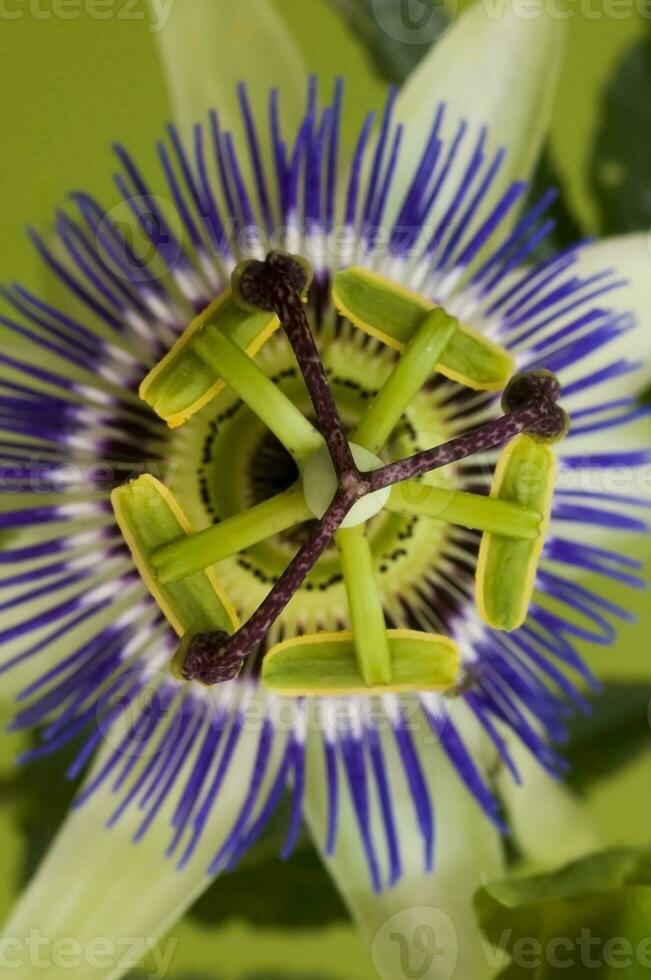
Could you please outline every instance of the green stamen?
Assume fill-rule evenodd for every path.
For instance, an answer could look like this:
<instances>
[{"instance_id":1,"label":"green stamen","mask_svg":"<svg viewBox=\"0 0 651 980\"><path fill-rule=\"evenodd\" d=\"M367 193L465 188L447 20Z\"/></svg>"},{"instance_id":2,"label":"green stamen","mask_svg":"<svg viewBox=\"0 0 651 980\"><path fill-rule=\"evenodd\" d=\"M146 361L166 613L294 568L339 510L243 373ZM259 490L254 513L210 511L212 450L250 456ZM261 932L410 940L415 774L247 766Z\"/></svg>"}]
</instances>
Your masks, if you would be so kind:
<instances>
[{"instance_id":1,"label":"green stamen","mask_svg":"<svg viewBox=\"0 0 651 980\"><path fill-rule=\"evenodd\" d=\"M311 518L312 514L305 501L302 489L297 487L280 494L198 533L177 540L155 552L150 559L158 581L165 583L178 581L195 572L213 565L227 557L238 553L274 535L289 529Z\"/></svg>"},{"instance_id":2,"label":"green stamen","mask_svg":"<svg viewBox=\"0 0 651 980\"><path fill-rule=\"evenodd\" d=\"M542 514L511 501L445 488L434 487L415 481L407 481L394 487L387 507L389 511L406 516L417 516L430 518L474 530L488 532L514 539L535 540L539 537Z\"/></svg>"},{"instance_id":3,"label":"green stamen","mask_svg":"<svg viewBox=\"0 0 651 980\"><path fill-rule=\"evenodd\" d=\"M287 396L273 383L256 363L236 344L213 326L208 325L197 336L191 346L204 363L223 379L274 434L290 453L299 460L310 455L323 444L323 438Z\"/></svg>"},{"instance_id":4,"label":"green stamen","mask_svg":"<svg viewBox=\"0 0 651 980\"><path fill-rule=\"evenodd\" d=\"M359 267L352 267L337 274L332 293L335 304L340 313L361 329L394 349L401 350L411 341L426 315L436 309L433 302L370 271ZM514 371L514 364L510 355L495 343L464 325L459 327L440 359L436 369L448 378L473 389L502 391Z\"/></svg>"},{"instance_id":5,"label":"green stamen","mask_svg":"<svg viewBox=\"0 0 651 980\"><path fill-rule=\"evenodd\" d=\"M539 511L541 515L539 533L534 540L514 540L501 533L487 533L482 540L477 567L477 603L479 612L486 623L499 630L512 631L520 627L525 621L533 593L536 573L545 540L545 534L551 511L556 471L556 459L550 447L527 435L521 435L512 441L502 453L496 470L492 491L493 497Z\"/></svg>"},{"instance_id":6,"label":"green stamen","mask_svg":"<svg viewBox=\"0 0 651 980\"><path fill-rule=\"evenodd\" d=\"M212 570L201 571L178 583L162 584L157 581L153 572L151 558L153 553L169 542L192 533L192 528L186 516L168 489L150 475L145 475L132 482L113 491L111 499L116 519L142 578L159 607L179 636L198 625L205 629L222 629L230 632L239 626L235 610L222 589Z\"/></svg>"},{"instance_id":7,"label":"green stamen","mask_svg":"<svg viewBox=\"0 0 651 980\"><path fill-rule=\"evenodd\" d=\"M390 684L392 675L391 656L380 592L378 588L374 566L374 558L363 525L339 531L336 540L341 556L341 565L348 599L350 618L357 659L361 676L368 687Z\"/></svg>"},{"instance_id":8,"label":"green stamen","mask_svg":"<svg viewBox=\"0 0 651 980\"><path fill-rule=\"evenodd\" d=\"M458 321L449 315L440 307L426 315L408 344L390 376L366 411L352 436L352 441L376 453L385 443L411 401L426 382L448 346L458 328Z\"/></svg>"},{"instance_id":9,"label":"green stamen","mask_svg":"<svg viewBox=\"0 0 651 980\"><path fill-rule=\"evenodd\" d=\"M172 429L180 426L211 401L224 389L224 380L205 364L193 349L193 343L208 325L222 333L253 358L280 325L276 315L260 311L256 313L241 308L235 301L230 290L226 290L191 323L168 353L147 375L140 386L139 395Z\"/></svg>"}]
</instances>

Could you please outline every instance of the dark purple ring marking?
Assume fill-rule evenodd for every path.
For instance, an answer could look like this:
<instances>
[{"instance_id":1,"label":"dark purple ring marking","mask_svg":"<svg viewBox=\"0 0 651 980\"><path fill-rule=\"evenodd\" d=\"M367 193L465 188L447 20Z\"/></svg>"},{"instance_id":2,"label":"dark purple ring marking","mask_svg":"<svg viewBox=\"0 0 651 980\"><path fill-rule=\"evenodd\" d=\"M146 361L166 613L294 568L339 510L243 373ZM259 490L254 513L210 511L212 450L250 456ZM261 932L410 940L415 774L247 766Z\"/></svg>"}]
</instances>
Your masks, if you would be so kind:
<instances>
[{"instance_id":1,"label":"dark purple ring marking","mask_svg":"<svg viewBox=\"0 0 651 980\"><path fill-rule=\"evenodd\" d=\"M237 678L248 655L261 641L328 546L353 505L368 494L507 443L520 433L527 432L544 441L557 441L567 430L568 418L556 403L561 391L557 379L547 372L518 375L508 385L503 398L504 416L445 444L393 463L367 474L357 471L327 376L300 299L310 281L309 273L301 262L283 253L271 252L265 262L251 262L238 269L233 286L245 305L275 311L281 321L298 361L338 478L338 490L330 506L307 541L299 550L261 604L244 625L231 635L223 631L186 634L174 659L178 674L185 680L197 680L208 686Z\"/></svg>"}]
</instances>

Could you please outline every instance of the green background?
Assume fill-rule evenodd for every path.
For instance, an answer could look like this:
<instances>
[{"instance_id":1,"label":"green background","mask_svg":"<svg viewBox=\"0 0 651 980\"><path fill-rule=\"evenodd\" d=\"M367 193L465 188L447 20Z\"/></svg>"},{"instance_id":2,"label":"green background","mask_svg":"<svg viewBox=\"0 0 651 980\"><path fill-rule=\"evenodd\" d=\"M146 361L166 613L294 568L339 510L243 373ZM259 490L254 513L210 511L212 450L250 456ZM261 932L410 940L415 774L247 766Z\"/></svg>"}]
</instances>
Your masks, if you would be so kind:
<instances>
[{"instance_id":1,"label":"green background","mask_svg":"<svg viewBox=\"0 0 651 980\"><path fill-rule=\"evenodd\" d=\"M170 113L153 39L145 20L95 20L84 14L72 21L28 14L16 20L0 19L0 58L5 83L0 103L2 224L0 234L0 273L3 280L19 279L38 287L41 274L23 230L28 223L46 231L53 212L71 189L89 188L110 203L113 199L111 142L118 137L146 164L154 161L153 145ZM335 898L328 896L329 924L319 928L318 907L306 926L304 917L284 929L265 925L251 926L245 902L236 903L235 917L225 922L230 882L223 881L225 896L219 923L210 925L210 912L189 918L174 932L180 938L171 976L215 977L221 980L277 978L369 978L375 975L360 940L340 915ZM591 194L588 172L603 91L619 60L635 40L649 31L648 22L632 11L621 19L584 15L574 5L569 49L557 99L551 135L551 152L571 205L586 230L598 231L598 209ZM18 739L3 739L0 777L0 917L8 912L19 880L52 834L51 818L39 820L39 803L33 801L30 784L47 782L50 812L64 805L65 793L45 770L17 780L10 764ZM328 83L340 71L349 75L358 92L350 126L367 107L379 105L385 85L354 53L357 42L324 0L277 0L309 63ZM651 798L651 757L646 739L632 760L592 788L588 799L604 843L648 841ZM645 593L624 598L638 608L639 625L622 629L618 648L589 653L601 677L651 678L651 610ZM278 863L265 864L264 872L278 890L300 884L310 868L302 868L300 856L291 870ZM38 10L47 12L48 4L41 0ZM597 0L588 9L599 12ZM144 3L133 9L144 14Z\"/></svg>"}]
</instances>

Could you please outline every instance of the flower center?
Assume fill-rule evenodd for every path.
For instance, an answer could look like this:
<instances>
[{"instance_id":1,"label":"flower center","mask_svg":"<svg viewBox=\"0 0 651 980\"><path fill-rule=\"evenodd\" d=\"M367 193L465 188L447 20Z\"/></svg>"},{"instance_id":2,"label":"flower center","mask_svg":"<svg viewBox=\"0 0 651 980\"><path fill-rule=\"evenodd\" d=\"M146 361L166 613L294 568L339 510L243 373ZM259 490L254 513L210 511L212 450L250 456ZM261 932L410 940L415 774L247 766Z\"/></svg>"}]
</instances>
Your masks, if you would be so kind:
<instances>
[{"instance_id":1,"label":"flower center","mask_svg":"<svg viewBox=\"0 0 651 980\"><path fill-rule=\"evenodd\" d=\"M320 519L325 515L335 496L338 488L337 475L328 450L325 446L313 453L303 468L302 480L306 503L316 518ZM354 527L370 520L384 508L390 497L391 488L387 487L365 495L353 505L341 524L342 528ZM361 446L349 442L352 457L359 471L365 473L379 469L384 465L380 457Z\"/></svg>"},{"instance_id":2,"label":"flower center","mask_svg":"<svg viewBox=\"0 0 651 980\"><path fill-rule=\"evenodd\" d=\"M140 392L173 427L183 423L227 383L296 459L302 478L296 485L216 528L191 536L172 500L169 527L178 522L186 536L135 558L146 576L151 558L154 582L177 583L218 560L310 516L317 517L312 530L249 619L235 631L189 622L173 665L180 678L212 684L235 678L248 656L264 639L335 538L339 546L355 647L331 650L326 659L335 672L299 657L299 685L292 652L275 659L266 676L276 688L294 684L297 693L322 693L331 684L373 687L450 686L458 658L447 637L435 637L437 664L432 671L427 640L388 636L371 550L362 526L392 501L397 512L420 513L409 496L426 497L425 511L435 516L448 505L465 526L489 531L499 528L497 545L485 537L479 561L480 610L502 628L515 628L526 614L553 489L553 457L537 444L556 441L566 430L566 416L556 404L560 390L556 379L544 372L512 379L504 395L504 417L411 456L384 463L377 453L434 369L466 382L472 388L491 390L503 380L512 363L504 351L468 331L443 310L376 279L355 273L339 279L333 292L336 305L353 323L368 323L369 333L410 335L403 354L349 437L303 305L312 272L297 258L273 251L264 262L246 261L233 276L233 290L202 315L143 384ZM241 348L236 337L271 332L279 321L297 362L315 418L315 425L269 379ZM509 443L493 488L500 500L490 503L463 492L450 504L441 488L422 489L417 481L434 471ZM201 590L204 622L220 620L227 611L218 591L210 601L203 580L195 586ZM503 567L506 554L522 566L511 587L501 589L502 574L486 579L486 569ZM148 528L123 527L128 540L153 542L158 533L149 514ZM519 484L524 465L533 476L524 488ZM183 590L184 604L198 596ZM135 499L131 493L124 510L127 514ZM525 547L508 545L513 537Z\"/></svg>"}]
</instances>

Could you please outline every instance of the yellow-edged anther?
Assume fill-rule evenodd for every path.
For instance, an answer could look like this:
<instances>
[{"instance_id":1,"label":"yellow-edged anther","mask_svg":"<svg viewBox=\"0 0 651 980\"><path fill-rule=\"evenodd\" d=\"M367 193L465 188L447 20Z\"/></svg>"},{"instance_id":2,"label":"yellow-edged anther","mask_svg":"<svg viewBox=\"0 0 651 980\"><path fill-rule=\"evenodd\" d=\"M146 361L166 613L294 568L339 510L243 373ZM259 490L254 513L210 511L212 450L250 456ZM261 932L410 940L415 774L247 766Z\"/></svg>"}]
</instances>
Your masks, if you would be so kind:
<instances>
[{"instance_id":1,"label":"yellow-edged anther","mask_svg":"<svg viewBox=\"0 0 651 980\"><path fill-rule=\"evenodd\" d=\"M170 490L152 476L144 475L130 483L114 490L111 499L116 519L142 580L168 621L180 637L192 629L233 631L239 627L239 621L234 608L212 570L197 572L178 582L159 583L151 566L151 555L163 546L193 533L191 524Z\"/></svg>"},{"instance_id":2,"label":"yellow-edged anther","mask_svg":"<svg viewBox=\"0 0 651 980\"><path fill-rule=\"evenodd\" d=\"M493 498L517 504L540 515L538 534L534 539L516 539L499 534L487 533L483 536L477 565L477 606L482 619L489 625L499 630L512 631L521 626L526 619L533 592L537 567L543 548L552 505L556 472L556 458L554 452L546 445L527 435L520 435L507 445L502 454L497 467L491 493Z\"/></svg>"},{"instance_id":3,"label":"yellow-edged anther","mask_svg":"<svg viewBox=\"0 0 651 980\"><path fill-rule=\"evenodd\" d=\"M203 328L209 325L219 330L250 356L254 357L279 326L279 321L273 313L245 309L235 301L231 290L227 290L198 316L183 333L166 356L151 370L140 386L139 396L172 428L179 427L216 397L226 385L193 349L193 343Z\"/></svg>"},{"instance_id":4,"label":"yellow-edged anther","mask_svg":"<svg viewBox=\"0 0 651 980\"><path fill-rule=\"evenodd\" d=\"M271 649L263 660L262 679L266 688L279 694L310 697L329 695L370 695L394 692L425 691L447 691L458 683L460 675L460 655L456 644L448 637L407 630L387 630L391 654L392 678L390 685L367 686L360 672L353 636L351 632L321 633L297 637L281 643Z\"/></svg>"},{"instance_id":5,"label":"yellow-edged anther","mask_svg":"<svg viewBox=\"0 0 651 980\"><path fill-rule=\"evenodd\" d=\"M333 290L333 300L339 312L362 330L396 350L402 351L413 338L424 318L437 307L433 302L368 270L354 266L336 274ZM514 360L504 349L462 323L442 354L435 370L449 378L471 389L500 391L504 388L514 371Z\"/></svg>"}]
</instances>

